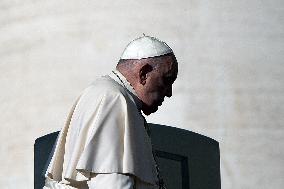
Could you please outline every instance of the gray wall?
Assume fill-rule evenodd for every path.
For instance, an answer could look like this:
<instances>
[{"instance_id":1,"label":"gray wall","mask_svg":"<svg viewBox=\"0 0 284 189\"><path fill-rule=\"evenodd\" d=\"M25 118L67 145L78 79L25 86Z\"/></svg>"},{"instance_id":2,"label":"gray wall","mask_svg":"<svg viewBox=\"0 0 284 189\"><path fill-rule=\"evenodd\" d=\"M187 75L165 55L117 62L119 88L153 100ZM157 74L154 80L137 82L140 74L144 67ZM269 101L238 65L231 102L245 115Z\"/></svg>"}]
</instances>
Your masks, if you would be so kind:
<instances>
[{"instance_id":1,"label":"gray wall","mask_svg":"<svg viewBox=\"0 0 284 189\"><path fill-rule=\"evenodd\" d=\"M29 189L33 187L33 143L37 137L60 129L63 125L69 110L79 93L98 76L109 73L115 66L122 51L128 42L144 33L155 36L165 41L174 49L180 68L178 79L174 86L174 96L166 102L156 114L148 117L148 121L183 128L209 136L220 142L221 160L222 188L229 189L249 188L262 189L270 188L281 189L284 185L284 130L283 125L284 103L284 70L283 66L284 52L284 2L280 0L255 0L247 1L243 0L227 1L215 0L145 1L103 1L21 0L1 0L0 5L0 124L1 155L0 188L16 188Z\"/></svg>"}]
</instances>

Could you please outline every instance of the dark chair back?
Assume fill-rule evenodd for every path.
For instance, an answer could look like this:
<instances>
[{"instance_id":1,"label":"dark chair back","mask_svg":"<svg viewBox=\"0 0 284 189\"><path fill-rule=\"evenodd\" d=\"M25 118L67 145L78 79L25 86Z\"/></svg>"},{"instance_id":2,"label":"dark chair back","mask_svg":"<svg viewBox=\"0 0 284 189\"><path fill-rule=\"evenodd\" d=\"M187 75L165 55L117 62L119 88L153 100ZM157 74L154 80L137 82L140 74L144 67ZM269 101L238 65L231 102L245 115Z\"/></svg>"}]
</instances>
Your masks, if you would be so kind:
<instances>
[{"instance_id":1,"label":"dark chair back","mask_svg":"<svg viewBox=\"0 0 284 189\"><path fill-rule=\"evenodd\" d=\"M221 189L220 172L220 159L219 146L218 142L208 137L182 129L161 125L153 124L149 124L151 132L152 143L157 157L157 162L162 176L166 185L167 189ZM55 132L36 139L34 147L34 189L41 189L44 185L45 180L44 175L53 153L53 147L59 132Z\"/></svg>"}]
</instances>

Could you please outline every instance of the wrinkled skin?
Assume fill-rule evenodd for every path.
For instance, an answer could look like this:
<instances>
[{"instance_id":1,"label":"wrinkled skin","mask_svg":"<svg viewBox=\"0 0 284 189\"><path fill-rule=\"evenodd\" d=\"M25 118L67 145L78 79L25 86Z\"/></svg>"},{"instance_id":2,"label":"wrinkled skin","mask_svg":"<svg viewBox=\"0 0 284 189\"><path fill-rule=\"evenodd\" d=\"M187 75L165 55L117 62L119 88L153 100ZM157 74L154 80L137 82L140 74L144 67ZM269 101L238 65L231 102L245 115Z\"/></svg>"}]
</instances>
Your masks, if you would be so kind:
<instances>
[{"instance_id":1,"label":"wrinkled skin","mask_svg":"<svg viewBox=\"0 0 284 189\"><path fill-rule=\"evenodd\" d=\"M178 69L177 62L173 54L169 56L165 56L153 64L149 63L153 68L146 71L141 73L140 76L140 83L138 91L138 95L140 99L141 99L143 103L142 110L144 114L148 115L157 111L159 106L161 106L163 102L165 97L172 97L172 86L177 77Z\"/></svg>"},{"instance_id":2,"label":"wrinkled skin","mask_svg":"<svg viewBox=\"0 0 284 189\"><path fill-rule=\"evenodd\" d=\"M120 64L118 64L117 69L123 74L133 87L139 98L142 102L142 110L145 115L148 115L157 111L159 106L161 106L163 102L165 97L172 97L172 86L177 77L178 69L178 65L175 56L172 54L168 54L162 56L137 60L127 60Z\"/></svg>"}]
</instances>

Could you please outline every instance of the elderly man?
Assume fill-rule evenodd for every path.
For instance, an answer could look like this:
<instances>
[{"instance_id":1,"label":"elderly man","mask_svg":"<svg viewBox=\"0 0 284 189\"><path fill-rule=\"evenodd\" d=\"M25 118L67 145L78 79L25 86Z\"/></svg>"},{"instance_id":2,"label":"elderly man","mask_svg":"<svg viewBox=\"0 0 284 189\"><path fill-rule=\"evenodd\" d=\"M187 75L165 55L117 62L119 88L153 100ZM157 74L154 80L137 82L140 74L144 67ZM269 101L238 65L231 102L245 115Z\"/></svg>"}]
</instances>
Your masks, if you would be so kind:
<instances>
[{"instance_id":1,"label":"elderly man","mask_svg":"<svg viewBox=\"0 0 284 189\"><path fill-rule=\"evenodd\" d=\"M116 68L112 73L97 80L83 92L74 105L70 113L65 126L59 134L53 156L46 172L46 183L44 189L74 188L83 189L135 189L165 188L160 176L158 167L155 161L155 156L153 153L147 124L141 112L148 115L157 111L159 106L163 103L165 97L172 97L172 85L176 79L178 70L177 62L172 50L167 44L153 37L143 36L129 43L124 51Z\"/></svg>"}]
</instances>

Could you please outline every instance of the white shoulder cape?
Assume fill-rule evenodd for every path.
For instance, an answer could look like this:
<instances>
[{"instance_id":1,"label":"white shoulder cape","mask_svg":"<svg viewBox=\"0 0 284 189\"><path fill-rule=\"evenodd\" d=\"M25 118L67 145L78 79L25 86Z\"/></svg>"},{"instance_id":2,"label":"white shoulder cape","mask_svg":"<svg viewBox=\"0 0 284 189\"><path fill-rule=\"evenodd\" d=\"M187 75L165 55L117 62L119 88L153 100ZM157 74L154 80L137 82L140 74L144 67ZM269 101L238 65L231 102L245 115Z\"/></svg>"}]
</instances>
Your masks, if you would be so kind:
<instances>
[{"instance_id":1,"label":"white shoulder cape","mask_svg":"<svg viewBox=\"0 0 284 189\"><path fill-rule=\"evenodd\" d=\"M63 183L68 183L72 181L86 181L90 179L90 173L121 173L134 175L143 181L154 185L158 179L153 156L151 143L144 127L144 119L137 108L132 94L116 81L109 76L104 76L87 88L75 103L69 115L65 125L59 134L53 156L46 172L46 176Z\"/></svg>"}]
</instances>

